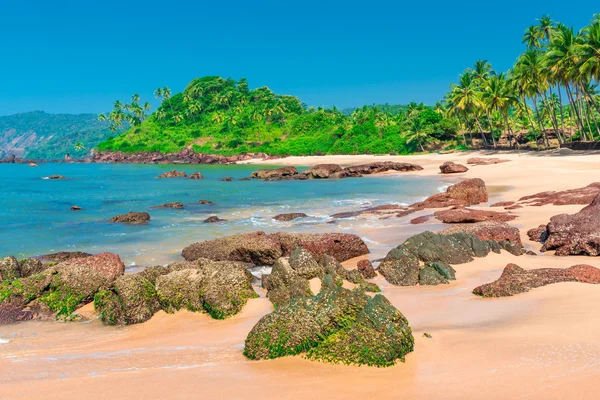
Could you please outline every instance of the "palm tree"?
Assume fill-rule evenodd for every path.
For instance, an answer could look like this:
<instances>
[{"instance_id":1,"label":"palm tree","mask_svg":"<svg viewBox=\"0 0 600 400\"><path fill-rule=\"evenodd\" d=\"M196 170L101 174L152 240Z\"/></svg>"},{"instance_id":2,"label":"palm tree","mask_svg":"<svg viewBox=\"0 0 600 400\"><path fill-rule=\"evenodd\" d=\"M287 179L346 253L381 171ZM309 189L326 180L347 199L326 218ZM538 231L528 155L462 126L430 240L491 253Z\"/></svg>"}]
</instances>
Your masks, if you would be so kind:
<instances>
[{"instance_id":1,"label":"palm tree","mask_svg":"<svg viewBox=\"0 0 600 400\"><path fill-rule=\"evenodd\" d=\"M484 89L481 96L483 104L486 106L486 109L498 111L504 120L511 146L512 146L512 133L510 127L508 116L508 111L511 106L516 103L516 99L512 92L509 84L504 73L501 73L497 75L490 75L485 81ZM492 133L492 139L494 139L494 146L496 145L494 137Z\"/></svg>"},{"instance_id":2,"label":"palm tree","mask_svg":"<svg viewBox=\"0 0 600 400\"><path fill-rule=\"evenodd\" d=\"M380 112L375 115L375 126L378 128L379 132L379 139L383 139L383 129L387 126L389 125L389 115L386 113Z\"/></svg>"},{"instance_id":3,"label":"palm tree","mask_svg":"<svg viewBox=\"0 0 600 400\"><path fill-rule=\"evenodd\" d=\"M412 118L409 130L406 133L407 143L410 143L416 141L418 144L422 152L425 152L424 146L422 146L432 140L430 126L424 126L421 119L417 118Z\"/></svg>"},{"instance_id":4,"label":"palm tree","mask_svg":"<svg viewBox=\"0 0 600 400\"><path fill-rule=\"evenodd\" d=\"M472 74L467 71L467 72L461 75L459 84L455 84L451 85L451 90L450 95L453 103L459 111L465 114L472 114L478 127L485 146L487 146L487 139L486 139L478 117L478 112L481 108L480 92L476 82Z\"/></svg>"},{"instance_id":5,"label":"palm tree","mask_svg":"<svg viewBox=\"0 0 600 400\"><path fill-rule=\"evenodd\" d=\"M82 142L77 142L74 146L75 150L78 151L85 149L85 148Z\"/></svg>"}]
</instances>

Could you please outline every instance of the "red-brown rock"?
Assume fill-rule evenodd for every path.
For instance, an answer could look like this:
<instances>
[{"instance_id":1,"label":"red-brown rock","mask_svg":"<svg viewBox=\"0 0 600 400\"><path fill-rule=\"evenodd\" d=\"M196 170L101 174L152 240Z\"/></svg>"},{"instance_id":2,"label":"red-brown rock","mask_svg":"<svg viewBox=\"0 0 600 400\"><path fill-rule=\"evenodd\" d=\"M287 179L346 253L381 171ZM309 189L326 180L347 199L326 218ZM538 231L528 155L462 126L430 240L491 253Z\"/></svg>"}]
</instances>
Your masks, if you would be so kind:
<instances>
[{"instance_id":1,"label":"red-brown rock","mask_svg":"<svg viewBox=\"0 0 600 400\"><path fill-rule=\"evenodd\" d=\"M415 225L417 224L421 224L426 222L430 220L431 215L425 215L418 217L411 220L410 223Z\"/></svg>"},{"instance_id":2,"label":"red-brown rock","mask_svg":"<svg viewBox=\"0 0 600 400\"><path fill-rule=\"evenodd\" d=\"M279 221L290 221L295 219L308 217L308 215L304 213L287 213L283 214L279 214L272 218Z\"/></svg>"},{"instance_id":3,"label":"red-brown rock","mask_svg":"<svg viewBox=\"0 0 600 400\"><path fill-rule=\"evenodd\" d=\"M509 213L484 210L478 210L466 208L462 206L456 206L450 209L441 211L436 211L434 214L435 218L445 223L472 223L486 221L506 222L514 219L518 216Z\"/></svg>"},{"instance_id":4,"label":"red-brown rock","mask_svg":"<svg viewBox=\"0 0 600 400\"><path fill-rule=\"evenodd\" d=\"M494 282L477 287L473 291L474 294L485 297L499 297L510 296L521 293L527 292L532 289L550 284L564 282L576 282L596 284L600 283L600 269L594 267L589 265L576 265L566 269L552 268L545 268L530 270L526 270L514 264L508 264L505 268L500 278Z\"/></svg>"},{"instance_id":5,"label":"red-brown rock","mask_svg":"<svg viewBox=\"0 0 600 400\"><path fill-rule=\"evenodd\" d=\"M308 179L321 179L338 178L345 177L345 174L341 174L344 170L340 165L336 164L318 164L302 172Z\"/></svg>"},{"instance_id":6,"label":"red-brown rock","mask_svg":"<svg viewBox=\"0 0 600 400\"><path fill-rule=\"evenodd\" d=\"M357 264L357 268L360 274L366 279L371 279L377 276L377 275L370 260L360 260Z\"/></svg>"},{"instance_id":7,"label":"red-brown rock","mask_svg":"<svg viewBox=\"0 0 600 400\"><path fill-rule=\"evenodd\" d=\"M474 165L489 165L502 163L507 162L511 161L510 160L495 158L482 158L477 157L473 158L469 158L467 161L467 164Z\"/></svg>"},{"instance_id":8,"label":"red-brown rock","mask_svg":"<svg viewBox=\"0 0 600 400\"><path fill-rule=\"evenodd\" d=\"M442 174L446 174L463 173L468 171L467 167L463 165L448 161L439 166L440 170Z\"/></svg>"},{"instance_id":9,"label":"red-brown rock","mask_svg":"<svg viewBox=\"0 0 600 400\"><path fill-rule=\"evenodd\" d=\"M488 201L488 193L484 181L478 178L473 178L458 183L447 188L446 192L442 193L438 193L428 198L422 202L411 205L410 208L414 209L433 208L442 208L459 205L466 206L474 205Z\"/></svg>"},{"instance_id":10,"label":"red-brown rock","mask_svg":"<svg viewBox=\"0 0 600 400\"><path fill-rule=\"evenodd\" d=\"M546 239L546 229L547 225L542 224L536 228L533 228L527 231L528 236L531 241L540 242L544 242Z\"/></svg>"},{"instance_id":11,"label":"red-brown rock","mask_svg":"<svg viewBox=\"0 0 600 400\"><path fill-rule=\"evenodd\" d=\"M352 176L374 174L390 171L391 170L401 172L419 171L423 169L423 167L419 165L408 163L395 162L387 161L382 162L376 162L343 168L347 173Z\"/></svg>"},{"instance_id":12,"label":"red-brown rock","mask_svg":"<svg viewBox=\"0 0 600 400\"><path fill-rule=\"evenodd\" d=\"M506 201L502 202L498 202L490 205L490 207L506 207L514 205L516 203L513 201Z\"/></svg>"},{"instance_id":13,"label":"red-brown rock","mask_svg":"<svg viewBox=\"0 0 600 400\"><path fill-rule=\"evenodd\" d=\"M549 204L558 205L589 205L600 193L600 182L590 184L586 187L562 191L551 191L543 192L528 196L522 197L519 201L531 206L541 206Z\"/></svg>"},{"instance_id":14,"label":"red-brown rock","mask_svg":"<svg viewBox=\"0 0 600 400\"><path fill-rule=\"evenodd\" d=\"M325 254L333 257L340 262L363 255L368 254L369 250L367 246L359 236L351 234L337 233L317 233L313 234L307 233L294 234L281 232L270 235L270 236L279 240L283 254L283 256L288 256L298 247L302 247L312 253L315 258L318 258Z\"/></svg>"},{"instance_id":15,"label":"red-brown rock","mask_svg":"<svg viewBox=\"0 0 600 400\"><path fill-rule=\"evenodd\" d=\"M492 240L498 242L508 241L522 248L522 244L519 229L502 222L488 221L480 222L465 224L455 224L441 231L440 234L450 234L460 232L472 234L481 240Z\"/></svg>"}]
</instances>

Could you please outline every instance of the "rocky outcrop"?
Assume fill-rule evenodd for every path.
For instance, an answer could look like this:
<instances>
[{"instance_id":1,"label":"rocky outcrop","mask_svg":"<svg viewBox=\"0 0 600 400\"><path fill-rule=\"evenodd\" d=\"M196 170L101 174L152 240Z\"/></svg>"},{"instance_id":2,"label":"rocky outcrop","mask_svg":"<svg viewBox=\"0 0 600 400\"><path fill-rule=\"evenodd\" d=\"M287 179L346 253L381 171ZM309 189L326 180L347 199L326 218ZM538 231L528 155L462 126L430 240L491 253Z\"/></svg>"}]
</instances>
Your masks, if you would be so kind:
<instances>
[{"instance_id":1,"label":"rocky outcrop","mask_svg":"<svg viewBox=\"0 0 600 400\"><path fill-rule=\"evenodd\" d=\"M417 171L423 170L423 167L415 164L398 162L385 161L383 162L376 162L343 168L347 174L351 176L375 174L390 171L406 172Z\"/></svg>"},{"instance_id":2,"label":"rocky outcrop","mask_svg":"<svg viewBox=\"0 0 600 400\"><path fill-rule=\"evenodd\" d=\"M183 209L184 207L183 203L179 202L171 202L161 205L151 207L154 209Z\"/></svg>"},{"instance_id":3,"label":"rocky outcrop","mask_svg":"<svg viewBox=\"0 0 600 400\"><path fill-rule=\"evenodd\" d=\"M509 296L530 291L531 289L555 283L566 282L575 282L595 284L600 283L600 269L594 267L589 265L576 265L569 268L562 269L558 268L545 268L530 270L526 270L514 264L508 264L505 268L500 278L494 282L477 287L473 291L474 294L485 297L502 297Z\"/></svg>"},{"instance_id":4,"label":"rocky outcrop","mask_svg":"<svg viewBox=\"0 0 600 400\"><path fill-rule=\"evenodd\" d=\"M120 276L124 274L124 265L117 255L109 253L102 253L94 256L68 260L45 269L41 272L24 278L20 278L10 281L5 281L0 284L0 310L7 306L12 311L8 314L16 316L22 321L26 314L30 318L51 314L60 319L71 320L77 317L74 312L78 307L91 301L97 292L111 285ZM23 311L34 309L39 311L23 314L14 312L19 308Z\"/></svg>"},{"instance_id":5,"label":"rocky outcrop","mask_svg":"<svg viewBox=\"0 0 600 400\"><path fill-rule=\"evenodd\" d=\"M441 234L451 234L461 232L474 235L481 240L491 240L500 243L509 242L522 249L522 244L519 229L502 222L490 221L479 222L466 224L456 224L439 232ZM506 250L510 251L513 248L507 246ZM517 255L522 253L522 250L519 250Z\"/></svg>"},{"instance_id":6,"label":"rocky outcrop","mask_svg":"<svg viewBox=\"0 0 600 400\"><path fill-rule=\"evenodd\" d=\"M244 355L251 359L267 359L304 353L308 359L337 363L377 366L381 367L394 365L399 360L403 360L405 355L412 351L414 346L414 339L406 318L381 294L371 298L360 291L353 291L339 287L325 289L316 296L307 298L297 297L279 307L273 312L263 317L252 329L245 341Z\"/></svg>"},{"instance_id":7,"label":"rocky outcrop","mask_svg":"<svg viewBox=\"0 0 600 400\"><path fill-rule=\"evenodd\" d=\"M443 208L451 206L469 206L483 203L488 201L488 195L486 186L483 180L477 178L469 179L448 187L445 193L438 193L428 198L422 202L411 205L410 208L414 209L433 208Z\"/></svg>"},{"instance_id":8,"label":"rocky outcrop","mask_svg":"<svg viewBox=\"0 0 600 400\"><path fill-rule=\"evenodd\" d=\"M586 187L562 191L551 191L543 192L528 196L523 197L518 201L524 203L529 206L541 206L549 204L558 205L589 205L600 193L600 182L590 184Z\"/></svg>"},{"instance_id":9,"label":"rocky outcrop","mask_svg":"<svg viewBox=\"0 0 600 400\"><path fill-rule=\"evenodd\" d=\"M468 171L468 169L466 166L452 162L446 162L439 166L441 173L442 174L446 174L463 173Z\"/></svg>"},{"instance_id":10,"label":"rocky outcrop","mask_svg":"<svg viewBox=\"0 0 600 400\"><path fill-rule=\"evenodd\" d=\"M455 206L450 209L441 211L436 211L434 214L435 218L444 223L472 223L485 221L506 222L517 218L516 215L503 212L499 212L484 210L478 210L466 208L462 206Z\"/></svg>"},{"instance_id":11,"label":"rocky outcrop","mask_svg":"<svg viewBox=\"0 0 600 400\"><path fill-rule=\"evenodd\" d=\"M278 221L289 221L294 220L300 218L304 218L308 217L308 215L304 213L287 213L283 214L279 214L272 218Z\"/></svg>"},{"instance_id":12,"label":"rocky outcrop","mask_svg":"<svg viewBox=\"0 0 600 400\"><path fill-rule=\"evenodd\" d=\"M187 177L187 174L184 172L182 171L173 170L162 173L156 177L158 178L178 178Z\"/></svg>"},{"instance_id":13,"label":"rocky outcrop","mask_svg":"<svg viewBox=\"0 0 600 400\"><path fill-rule=\"evenodd\" d=\"M261 153L250 153L226 156L215 154L207 154L197 153L190 149L185 149L179 152L166 154L155 152L132 153L112 152L95 152L89 162L104 163L123 163L146 164L230 164L255 159L269 160L281 158L278 156Z\"/></svg>"},{"instance_id":14,"label":"rocky outcrop","mask_svg":"<svg viewBox=\"0 0 600 400\"><path fill-rule=\"evenodd\" d=\"M251 173L250 178L255 179L266 179L275 180L293 176L298 174L298 170L292 166L285 167L274 169L263 169L255 171Z\"/></svg>"},{"instance_id":15,"label":"rocky outcrop","mask_svg":"<svg viewBox=\"0 0 600 400\"><path fill-rule=\"evenodd\" d=\"M147 223L150 219L150 215L146 212L127 212L129 213L117 215L109 219L109 222L118 223L136 224L140 224Z\"/></svg>"},{"instance_id":16,"label":"rocky outcrop","mask_svg":"<svg viewBox=\"0 0 600 400\"><path fill-rule=\"evenodd\" d=\"M490 165L502 163L509 162L510 160L495 158L485 158L473 157L475 158L471 158L467 159L467 164L472 165Z\"/></svg>"},{"instance_id":17,"label":"rocky outcrop","mask_svg":"<svg viewBox=\"0 0 600 400\"><path fill-rule=\"evenodd\" d=\"M596 256L600 255L600 194L591 203L577 213L572 215L564 214L558 215L551 218L549 223L546 227L546 231L541 233L540 238L545 237L541 251L555 250L555 255L563 256L570 255L581 255Z\"/></svg>"},{"instance_id":18,"label":"rocky outcrop","mask_svg":"<svg viewBox=\"0 0 600 400\"><path fill-rule=\"evenodd\" d=\"M199 172L195 172L189 175L189 179L200 180L200 179L204 179L203 175Z\"/></svg>"},{"instance_id":19,"label":"rocky outcrop","mask_svg":"<svg viewBox=\"0 0 600 400\"><path fill-rule=\"evenodd\" d=\"M200 258L205 258L215 260L226 260L247 262L256 265L273 265L277 259L283 256L288 256L298 247L302 247L311 252L316 258L325 254L330 255L341 261L367 254L369 251L365 243L357 235L335 233L307 234L276 233L268 235L263 232L250 233L233 235L193 244L184 248L182 255L186 260L191 261Z\"/></svg>"},{"instance_id":20,"label":"rocky outcrop","mask_svg":"<svg viewBox=\"0 0 600 400\"><path fill-rule=\"evenodd\" d=\"M308 179L321 179L340 178L345 177L344 170L340 165L336 164L318 164L302 172Z\"/></svg>"},{"instance_id":21,"label":"rocky outcrop","mask_svg":"<svg viewBox=\"0 0 600 400\"><path fill-rule=\"evenodd\" d=\"M195 262L178 262L165 267L160 266L147 268L142 272L117 279L112 287L97 293L94 299L94 304L104 323L111 325L127 325L145 322L161 309L169 313L184 309L195 312L206 312L216 319L223 319L239 313L249 298L258 297L251 286L252 275L248 272L244 263L225 261L218 262L202 259Z\"/></svg>"},{"instance_id":22,"label":"rocky outcrop","mask_svg":"<svg viewBox=\"0 0 600 400\"><path fill-rule=\"evenodd\" d=\"M207 223L215 223L224 222L227 220L223 219L222 219L217 216L211 216L209 217L202 222Z\"/></svg>"},{"instance_id":23,"label":"rocky outcrop","mask_svg":"<svg viewBox=\"0 0 600 400\"><path fill-rule=\"evenodd\" d=\"M481 240L472 234L460 232L448 234L436 234L428 231L411 237L401 245L390 251L378 266L378 270L391 284L405 286L445 283L450 279L454 279L454 271L449 264L460 264L472 261L476 257L484 257L492 251L498 253L504 247L497 242L490 240ZM421 271L426 267L427 271Z\"/></svg>"},{"instance_id":24,"label":"rocky outcrop","mask_svg":"<svg viewBox=\"0 0 600 400\"><path fill-rule=\"evenodd\" d=\"M19 278L25 278L40 273L54 265L55 264L43 263L39 258L29 258L18 261L14 256L11 256L0 259L0 282L4 281L9 282Z\"/></svg>"}]
</instances>

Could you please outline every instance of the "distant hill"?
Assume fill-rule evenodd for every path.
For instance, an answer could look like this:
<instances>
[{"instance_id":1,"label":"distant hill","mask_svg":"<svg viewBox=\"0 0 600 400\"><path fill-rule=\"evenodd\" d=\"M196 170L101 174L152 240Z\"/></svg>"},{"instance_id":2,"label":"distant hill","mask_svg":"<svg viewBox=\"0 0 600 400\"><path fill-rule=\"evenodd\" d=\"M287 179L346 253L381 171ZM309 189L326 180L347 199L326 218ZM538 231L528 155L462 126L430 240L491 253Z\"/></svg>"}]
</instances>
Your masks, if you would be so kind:
<instances>
[{"instance_id":1,"label":"distant hill","mask_svg":"<svg viewBox=\"0 0 600 400\"><path fill-rule=\"evenodd\" d=\"M13 154L18 157L42 159L61 159L68 153L74 158L84 157L96 146L101 142L109 138L113 133L108 129L109 123L105 121L98 121L97 114L51 114L41 111L35 111L5 116L0 116L0 158ZM76 143L81 143L85 148L76 150Z\"/></svg>"},{"instance_id":2,"label":"distant hill","mask_svg":"<svg viewBox=\"0 0 600 400\"><path fill-rule=\"evenodd\" d=\"M115 109L105 117L112 121L114 128L121 127L122 120L128 122L132 127L120 135L99 144L98 149L102 151L143 152L156 152L169 153L188 148L200 153L229 155L247 152L260 152L277 155L348 154L406 154L422 148L421 144L437 141L454 141L459 126L455 121L444 117L433 109L422 104L369 106L355 109L346 114L334 107L330 109L308 107L295 96L276 94L266 87L250 89L245 78L238 81L212 76L192 80L183 92L163 97L162 105L148 116L137 95L132 96L132 103L124 104L119 101L115 102Z\"/></svg>"}]
</instances>

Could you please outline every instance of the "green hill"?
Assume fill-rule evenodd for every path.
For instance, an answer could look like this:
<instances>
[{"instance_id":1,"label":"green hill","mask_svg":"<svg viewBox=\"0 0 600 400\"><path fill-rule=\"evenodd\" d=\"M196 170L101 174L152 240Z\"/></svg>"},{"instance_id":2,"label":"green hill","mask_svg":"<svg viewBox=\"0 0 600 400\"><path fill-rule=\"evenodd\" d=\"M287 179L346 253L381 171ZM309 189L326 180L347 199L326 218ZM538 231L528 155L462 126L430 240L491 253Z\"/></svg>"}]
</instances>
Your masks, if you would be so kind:
<instances>
[{"instance_id":1,"label":"green hill","mask_svg":"<svg viewBox=\"0 0 600 400\"><path fill-rule=\"evenodd\" d=\"M61 159L68 153L74 158L86 156L90 150L113 134L108 128L110 123L99 121L96 114L51 114L41 111L29 112L0 117L0 157L13 154L19 157L42 159ZM82 149L76 144L84 145Z\"/></svg>"},{"instance_id":2,"label":"green hill","mask_svg":"<svg viewBox=\"0 0 600 400\"><path fill-rule=\"evenodd\" d=\"M250 89L245 78L238 81L212 76L195 79L189 83L184 92L170 96L170 91L163 99L161 106L147 118L139 102L139 96L135 95L131 104L116 103L115 110L106 117L113 122L113 129L118 129L125 121L133 125L129 130L100 144L97 149L105 151L142 152L159 151L165 153L175 152L187 148L203 153L234 154L244 152L262 152L279 155L344 154L369 153L373 154L408 153L419 149L419 141L454 140L458 127L457 121L444 119L440 113L423 105L377 107L372 106L355 109L347 115L337 109L309 108L295 96L274 94L268 87ZM158 95L166 94L160 89Z\"/></svg>"}]
</instances>

